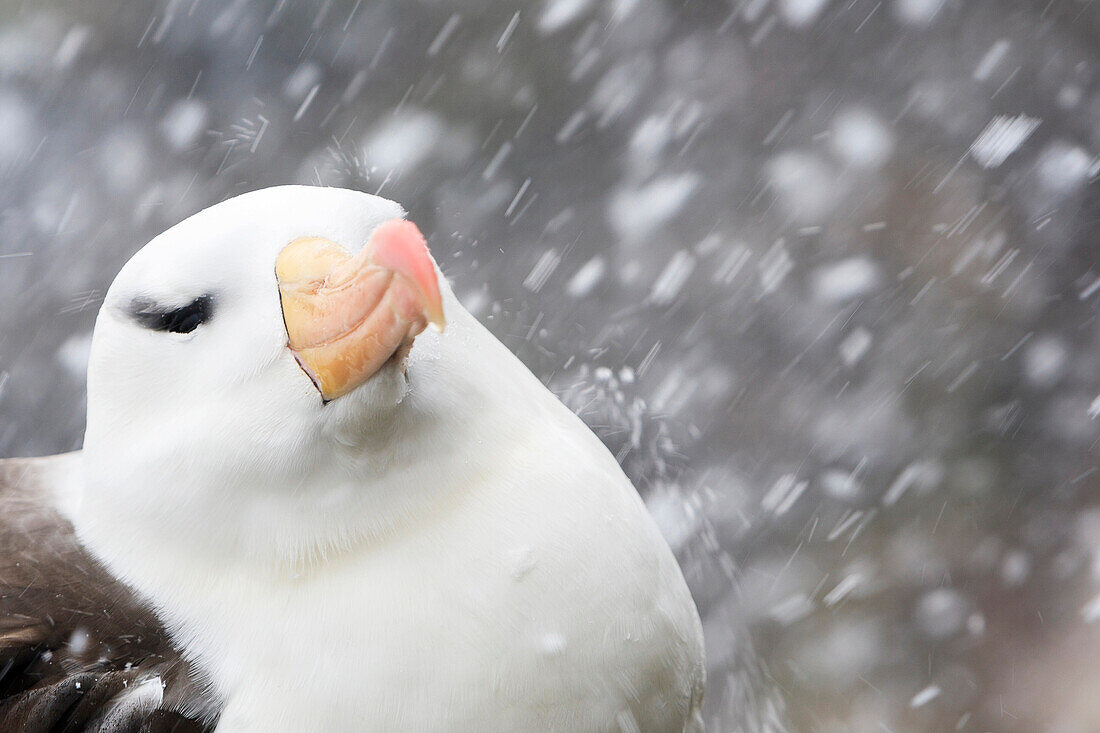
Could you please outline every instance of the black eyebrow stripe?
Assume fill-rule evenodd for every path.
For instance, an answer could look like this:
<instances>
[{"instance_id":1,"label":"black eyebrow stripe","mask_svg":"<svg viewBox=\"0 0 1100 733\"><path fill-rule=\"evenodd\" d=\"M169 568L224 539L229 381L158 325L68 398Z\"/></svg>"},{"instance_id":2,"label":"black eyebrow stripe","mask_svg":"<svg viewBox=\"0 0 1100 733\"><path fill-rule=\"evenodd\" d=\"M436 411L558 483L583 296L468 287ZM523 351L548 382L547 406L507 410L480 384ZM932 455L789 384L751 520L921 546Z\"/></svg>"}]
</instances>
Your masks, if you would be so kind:
<instances>
[{"instance_id":1,"label":"black eyebrow stripe","mask_svg":"<svg viewBox=\"0 0 1100 733\"><path fill-rule=\"evenodd\" d=\"M152 330L185 333L192 331L211 317L213 311L214 297L207 294L196 298L186 305L173 308L161 306L151 299L144 297L136 297L131 302L128 313L139 325Z\"/></svg>"}]
</instances>

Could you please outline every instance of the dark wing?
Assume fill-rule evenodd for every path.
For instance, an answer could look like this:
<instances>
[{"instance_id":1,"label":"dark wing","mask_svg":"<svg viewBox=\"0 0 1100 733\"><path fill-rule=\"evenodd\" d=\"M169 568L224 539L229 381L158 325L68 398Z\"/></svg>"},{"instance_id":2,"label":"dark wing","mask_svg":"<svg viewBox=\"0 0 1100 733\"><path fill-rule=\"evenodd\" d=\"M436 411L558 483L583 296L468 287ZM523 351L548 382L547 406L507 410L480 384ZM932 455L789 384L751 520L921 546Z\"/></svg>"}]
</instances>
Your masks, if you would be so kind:
<instances>
[{"instance_id":1,"label":"dark wing","mask_svg":"<svg viewBox=\"0 0 1100 733\"><path fill-rule=\"evenodd\" d=\"M202 690L152 611L81 548L70 523L53 506L53 493L44 478L62 462L78 460L74 454L38 459L0 459L0 731L136 733L196 733L213 727L178 711L203 710Z\"/></svg>"}]
</instances>

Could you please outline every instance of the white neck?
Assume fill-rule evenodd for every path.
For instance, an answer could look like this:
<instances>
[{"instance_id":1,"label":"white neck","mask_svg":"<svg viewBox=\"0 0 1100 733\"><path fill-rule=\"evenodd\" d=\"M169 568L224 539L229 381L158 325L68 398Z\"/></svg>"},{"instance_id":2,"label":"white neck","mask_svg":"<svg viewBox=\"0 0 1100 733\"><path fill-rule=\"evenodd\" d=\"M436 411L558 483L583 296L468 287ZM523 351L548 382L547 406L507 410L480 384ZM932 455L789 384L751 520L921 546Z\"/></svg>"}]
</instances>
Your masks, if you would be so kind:
<instances>
[{"instance_id":1,"label":"white neck","mask_svg":"<svg viewBox=\"0 0 1100 733\"><path fill-rule=\"evenodd\" d=\"M134 490L105 482L95 456L85 456L85 472L93 479L72 515L81 538L117 574L153 602L178 643L212 682L211 711L223 705L218 733L273 730L543 730L570 710L570 731L612 731L627 705L642 730L679 733L702 692L701 637L693 606L674 560L613 457L507 350L464 313L449 323L446 337L422 339L410 364L411 389L389 419L391 451L362 461L339 461L342 468L306 485L244 485L207 508L211 492L182 470L146 476L141 487L180 509L176 515L133 497ZM598 608L620 633L611 634L588 613ZM176 491L201 494L202 501L175 502ZM421 702L411 706L397 688ZM352 441L349 456L366 449Z\"/></svg>"},{"instance_id":2,"label":"white neck","mask_svg":"<svg viewBox=\"0 0 1100 733\"><path fill-rule=\"evenodd\" d=\"M396 533L452 502L499 458L499 452L482 450L485 445L507 446L529 422L517 407L531 398L501 399L521 381L534 379L475 319L456 308L445 337L426 332L416 343L409 362L408 381L395 371L378 389L397 392L387 409L373 411L366 423L352 412L356 406L332 402L321 411L346 409L348 415L335 415L315 428L318 450L303 450L291 458L273 454L245 464L259 470L233 471L223 464L190 462L164 451L162 442L128 446L128 460L99 455L87 445L83 459L85 493L72 518L83 541L115 570L140 588L162 576L163 558L150 556L150 547L198 567L236 566L247 572L302 573L317 562ZM482 356L483 369L453 368L471 343ZM204 430L205 413L183 414L176 430ZM256 440L254 435L234 435L225 440ZM503 352L483 358L490 351Z\"/></svg>"}]
</instances>

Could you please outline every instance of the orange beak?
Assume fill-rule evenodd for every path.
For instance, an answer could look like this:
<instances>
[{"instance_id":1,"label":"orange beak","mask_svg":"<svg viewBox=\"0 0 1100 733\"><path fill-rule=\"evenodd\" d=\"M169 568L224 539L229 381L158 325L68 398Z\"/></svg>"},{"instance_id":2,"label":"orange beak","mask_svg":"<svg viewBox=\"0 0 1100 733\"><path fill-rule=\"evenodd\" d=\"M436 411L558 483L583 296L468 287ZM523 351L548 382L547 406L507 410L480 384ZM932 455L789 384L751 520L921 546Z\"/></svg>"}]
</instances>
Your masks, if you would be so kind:
<instances>
[{"instance_id":1,"label":"orange beak","mask_svg":"<svg viewBox=\"0 0 1100 733\"><path fill-rule=\"evenodd\" d=\"M364 248L354 255L335 243L318 237L305 237L294 240L281 251L276 260L276 270L289 346L326 401L337 398L365 382L393 357L403 358L414 338L433 322L441 331L445 323L438 280L424 237L413 223L395 218L379 225Z\"/></svg>"}]
</instances>

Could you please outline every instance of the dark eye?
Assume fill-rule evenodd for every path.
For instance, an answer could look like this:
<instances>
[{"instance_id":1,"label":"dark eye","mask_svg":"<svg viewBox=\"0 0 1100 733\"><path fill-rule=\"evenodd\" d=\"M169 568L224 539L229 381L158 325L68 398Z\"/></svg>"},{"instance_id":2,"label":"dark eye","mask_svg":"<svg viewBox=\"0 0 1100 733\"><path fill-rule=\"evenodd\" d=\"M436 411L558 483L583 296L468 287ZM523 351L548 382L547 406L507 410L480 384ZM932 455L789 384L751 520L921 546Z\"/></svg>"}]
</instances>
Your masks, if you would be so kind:
<instances>
[{"instance_id":1,"label":"dark eye","mask_svg":"<svg viewBox=\"0 0 1100 733\"><path fill-rule=\"evenodd\" d=\"M213 297L208 294L196 298L187 305L176 308L166 308L147 298L135 298L131 303L130 313L136 322L148 329L176 333L190 333L213 316Z\"/></svg>"}]
</instances>

